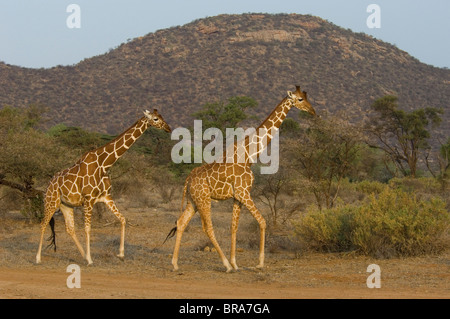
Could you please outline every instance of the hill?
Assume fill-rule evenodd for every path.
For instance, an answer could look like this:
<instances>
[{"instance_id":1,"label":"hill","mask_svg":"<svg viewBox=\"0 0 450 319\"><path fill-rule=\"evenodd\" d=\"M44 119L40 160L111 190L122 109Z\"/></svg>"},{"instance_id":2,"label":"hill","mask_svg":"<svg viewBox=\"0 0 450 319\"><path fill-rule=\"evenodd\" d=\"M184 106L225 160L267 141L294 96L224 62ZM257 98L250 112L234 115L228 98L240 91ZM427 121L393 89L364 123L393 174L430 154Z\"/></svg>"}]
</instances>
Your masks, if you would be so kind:
<instances>
[{"instance_id":1,"label":"hill","mask_svg":"<svg viewBox=\"0 0 450 319\"><path fill-rule=\"evenodd\" d=\"M0 105L24 106L35 103L41 103L50 107L47 126L63 123L111 134L118 134L138 117L143 109L158 108L172 127L192 125L192 115L202 104L237 95L251 96L260 103L254 114L262 119L296 83L308 92L313 104L319 112L325 109L332 112L344 109L350 118L359 119L367 114L368 107L377 98L387 94L398 95L401 108L409 109L419 107L444 107L446 111L440 133L448 135L450 131L450 71L424 64L393 45L378 40L362 33L354 33L314 16L293 14L245 14L241 15L223 15L197 20L185 25L157 31L123 44L105 54L86 59L73 66L60 66L48 69L29 69L0 63Z\"/></svg>"}]
</instances>

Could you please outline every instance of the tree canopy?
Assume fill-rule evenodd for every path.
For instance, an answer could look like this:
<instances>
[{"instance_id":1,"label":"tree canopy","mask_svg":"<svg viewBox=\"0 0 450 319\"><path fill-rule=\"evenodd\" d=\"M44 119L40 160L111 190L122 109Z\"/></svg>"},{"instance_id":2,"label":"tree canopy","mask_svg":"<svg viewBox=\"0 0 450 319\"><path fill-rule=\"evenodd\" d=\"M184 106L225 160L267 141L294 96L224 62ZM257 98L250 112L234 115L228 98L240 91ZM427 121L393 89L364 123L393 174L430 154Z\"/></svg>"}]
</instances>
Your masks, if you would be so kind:
<instances>
[{"instance_id":1,"label":"tree canopy","mask_svg":"<svg viewBox=\"0 0 450 319\"><path fill-rule=\"evenodd\" d=\"M257 107L257 102L253 98L245 96L237 96L229 98L227 101L219 101L211 103L207 103L202 106L201 110L193 114L194 117L202 120L203 129L214 127L219 128L224 134L226 128L235 128L242 121L251 117L247 114L248 109Z\"/></svg>"},{"instance_id":2,"label":"tree canopy","mask_svg":"<svg viewBox=\"0 0 450 319\"><path fill-rule=\"evenodd\" d=\"M375 114L366 124L366 128L371 136L370 145L382 149L392 161L404 176L416 177L417 171L417 165L420 151L429 148L428 140L430 137L430 129L439 125L442 120L440 116L444 113L442 109L428 107L422 108L418 108L409 112L399 109L397 96L388 95L376 100L371 107Z\"/></svg>"},{"instance_id":3,"label":"tree canopy","mask_svg":"<svg viewBox=\"0 0 450 319\"><path fill-rule=\"evenodd\" d=\"M35 185L37 179L45 179L49 178L67 162L66 156L71 153L70 149L62 146L55 138L37 129L44 109L38 106L31 106L25 109L21 109L8 106L0 110L0 184L20 191L27 204L31 214L38 218L42 211L42 191L38 190Z\"/></svg>"}]
</instances>

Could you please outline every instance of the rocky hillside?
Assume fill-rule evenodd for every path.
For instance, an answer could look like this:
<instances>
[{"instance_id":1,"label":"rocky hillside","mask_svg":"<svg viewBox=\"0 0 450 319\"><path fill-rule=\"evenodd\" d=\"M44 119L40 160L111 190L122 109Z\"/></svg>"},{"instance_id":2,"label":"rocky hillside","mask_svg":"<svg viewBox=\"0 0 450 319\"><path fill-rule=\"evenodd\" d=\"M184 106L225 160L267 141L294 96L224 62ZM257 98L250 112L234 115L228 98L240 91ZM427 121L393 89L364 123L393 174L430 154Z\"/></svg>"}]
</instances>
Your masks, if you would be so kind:
<instances>
[{"instance_id":1,"label":"rocky hillside","mask_svg":"<svg viewBox=\"0 0 450 319\"><path fill-rule=\"evenodd\" d=\"M27 69L0 63L0 105L24 106L34 103L42 103L50 108L47 126L61 122L115 135L137 119L143 109L159 108L172 127L192 125L192 113L205 103L238 95L252 96L260 103L254 114L263 119L285 94L286 90L293 89L295 84L299 84L307 91L316 109L334 111L345 110L349 117L358 119L364 116L373 100L387 94L398 95L401 106L407 109L429 106L446 108L441 133L448 135L450 131L450 70L437 68L424 64L392 45L363 34L344 29L317 17L293 14L246 14L242 15L223 15L194 21L188 24L151 33L123 44L103 55L90 58L72 66L60 66L49 69Z\"/></svg>"}]
</instances>

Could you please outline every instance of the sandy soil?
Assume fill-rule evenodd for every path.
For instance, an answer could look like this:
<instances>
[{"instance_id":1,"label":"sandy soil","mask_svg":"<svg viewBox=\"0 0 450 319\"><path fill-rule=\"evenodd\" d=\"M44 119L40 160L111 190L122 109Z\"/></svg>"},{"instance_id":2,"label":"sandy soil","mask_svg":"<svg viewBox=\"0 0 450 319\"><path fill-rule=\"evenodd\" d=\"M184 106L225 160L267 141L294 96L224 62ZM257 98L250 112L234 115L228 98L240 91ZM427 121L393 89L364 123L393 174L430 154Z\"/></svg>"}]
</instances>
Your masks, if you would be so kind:
<instances>
[{"instance_id":1,"label":"sandy soil","mask_svg":"<svg viewBox=\"0 0 450 319\"><path fill-rule=\"evenodd\" d=\"M56 216L57 251L47 250L43 252L41 265L34 264L39 235L39 226L21 218L17 212L1 215L0 234L0 298L162 298L166 299L195 298L246 299L349 298L450 298L450 253L434 256L397 259L377 259L361 256L325 253L305 253L300 250L286 233L272 233L267 241L266 258L266 267L261 270L255 268L258 256L258 230L249 213L243 213L238 234L238 251L237 260L240 270L227 274L216 253L204 249L210 243L202 231L199 216L194 217L183 237L179 262L180 271L172 272L171 260L174 238L161 245L168 232L173 226L178 214L172 205L148 209L130 208L124 212L129 222L127 229L124 262L114 256L118 253L119 237L119 226L107 212L100 218L93 221L91 250L94 264L90 266L82 259L70 237L65 233L63 216ZM228 255L230 237L229 232L230 212L224 211L213 216L217 238ZM66 282L69 275L65 270L70 263L81 266L81 288L68 289ZM366 280L370 274L366 271L369 264L378 264L381 269L381 288L367 289ZM79 240L84 243L82 218L81 213L77 213L77 224Z\"/></svg>"},{"instance_id":2,"label":"sandy soil","mask_svg":"<svg viewBox=\"0 0 450 319\"><path fill-rule=\"evenodd\" d=\"M394 280L382 280L382 287L378 289L370 289L365 286L364 275L354 275L362 281L356 284L356 280L333 273L323 273L307 278L308 283L298 284L294 282L282 283L277 280L269 281L243 282L229 277L238 276L231 274L209 273L205 276L198 273L189 274L185 273L176 273L166 276L158 274L142 272L131 273L113 272L103 269L81 269L81 288L67 288L66 281L69 274L63 269L40 269L33 267L19 269L0 268L0 298L16 299L29 298L132 298L172 299L179 298L187 299L196 298L235 299L287 299L310 298L449 298L448 275L441 274L441 283L430 286L424 286L408 287L408 285L390 285ZM242 274L251 277L256 276L253 270L241 270ZM260 277L271 277L263 275L269 271L258 272ZM318 280L323 282L315 284Z\"/></svg>"}]
</instances>

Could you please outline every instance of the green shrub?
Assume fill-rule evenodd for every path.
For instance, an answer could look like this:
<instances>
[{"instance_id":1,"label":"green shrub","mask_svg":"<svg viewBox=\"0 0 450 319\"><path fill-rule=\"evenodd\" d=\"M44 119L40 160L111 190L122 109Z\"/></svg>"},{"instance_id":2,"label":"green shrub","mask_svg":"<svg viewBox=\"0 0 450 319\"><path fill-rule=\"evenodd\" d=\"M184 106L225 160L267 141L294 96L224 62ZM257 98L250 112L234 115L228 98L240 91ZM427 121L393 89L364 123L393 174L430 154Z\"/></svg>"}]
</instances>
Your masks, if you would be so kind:
<instances>
[{"instance_id":1,"label":"green shrub","mask_svg":"<svg viewBox=\"0 0 450 319\"><path fill-rule=\"evenodd\" d=\"M367 202L358 206L348 205L320 211L316 209L310 209L296 226L295 231L302 241L311 249L322 251L334 251L338 252L354 250L365 255L377 257L411 256L441 252L448 244L449 214L445 207L445 202L438 198L432 198L428 200L419 200L413 195L402 190L386 187L377 196L373 193Z\"/></svg>"},{"instance_id":2,"label":"green shrub","mask_svg":"<svg viewBox=\"0 0 450 319\"><path fill-rule=\"evenodd\" d=\"M34 194L35 195L24 199L22 208L20 212L24 217L29 218L35 221L40 221L44 216L44 194L40 192L38 192Z\"/></svg>"},{"instance_id":3,"label":"green shrub","mask_svg":"<svg viewBox=\"0 0 450 319\"><path fill-rule=\"evenodd\" d=\"M354 216L351 239L354 246L363 254L380 257L411 256L439 252L445 247L445 234L448 230L449 214L446 210L444 201L438 198L432 198L428 200L418 200L415 195L398 189L385 188L379 195L377 199L373 194L369 203L360 207Z\"/></svg>"},{"instance_id":4,"label":"green shrub","mask_svg":"<svg viewBox=\"0 0 450 319\"><path fill-rule=\"evenodd\" d=\"M356 187L356 190L367 195L376 194L380 194L385 188L386 186L387 185L377 181L369 181L365 180L356 184L355 189Z\"/></svg>"},{"instance_id":5,"label":"green shrub","mask_svg":"<svg viewBox=\"0 0 450 319\"><path fill-rule=\"evenodd\" d=\"M347 205L342 207L320 210L310 207L299 223L295 223L295 232L308 247L314 250L321 251L334 252L345 251L351 249L351 241L350 237L351 231L349 228L353 214L354 207Z\"/></svg>"},{"instance_id":6,"label":"green shrub","mask_svg":"<svg viewBox=\"0 0 450 319\"><path fill-rule=\"evenodd\" d=\"M393 188L401 189L403 191L408 192L412 192L422 194L435 194L440 192L440 186L439 181L435 178L430 177L412 178L400 178L394 177L389 182L389 186Z\"/></svg>"}]
</instances>

